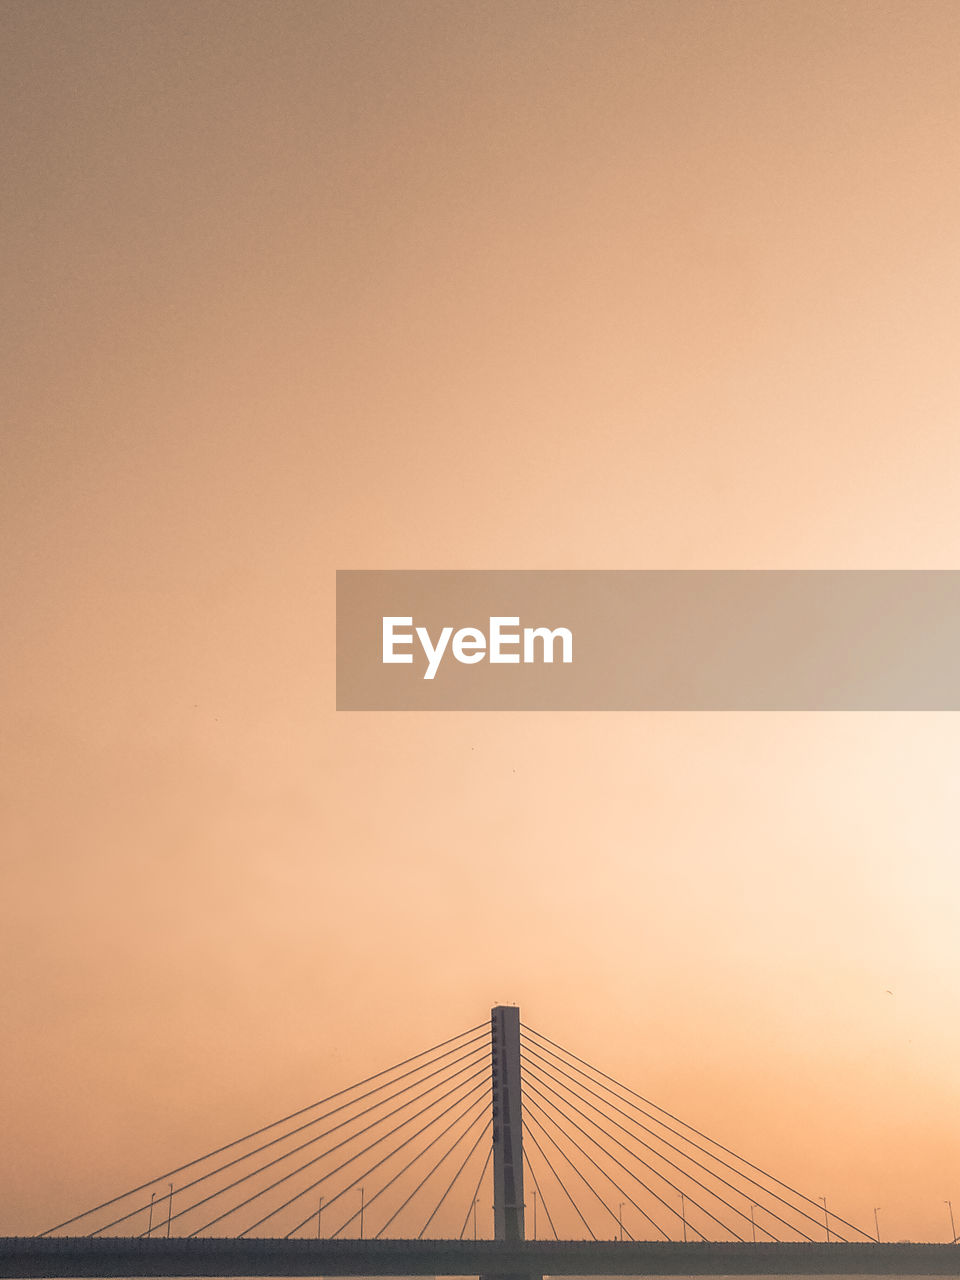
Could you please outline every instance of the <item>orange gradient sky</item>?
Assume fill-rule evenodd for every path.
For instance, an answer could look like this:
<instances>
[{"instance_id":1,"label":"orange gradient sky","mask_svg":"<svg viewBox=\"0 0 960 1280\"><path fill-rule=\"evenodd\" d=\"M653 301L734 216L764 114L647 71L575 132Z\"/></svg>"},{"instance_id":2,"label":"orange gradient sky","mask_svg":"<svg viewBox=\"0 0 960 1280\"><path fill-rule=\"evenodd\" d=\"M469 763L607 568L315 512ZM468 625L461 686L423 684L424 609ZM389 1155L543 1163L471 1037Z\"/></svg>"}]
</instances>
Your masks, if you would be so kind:
<instances>
[{"instance_id":1,"label":"orange gradient sky","mask_svg":"<svg viewBox=\"0 0 960 1280\"><path fill-rule=\"evenodd\" d=\"M959 719L953 714L337 714L333 708L335 568L957 568L960 561L960 183L960 9L950 0L653 0L589 2L6 0L2 23L4 263L0 540L2 692L0 1233L31 1232L484 1019L493 1001L519 1001L525 1021L865 1226L879 1204L886 1237L946 1238L948 1198L960 1205Z\"/></svg>"}]
</instances>

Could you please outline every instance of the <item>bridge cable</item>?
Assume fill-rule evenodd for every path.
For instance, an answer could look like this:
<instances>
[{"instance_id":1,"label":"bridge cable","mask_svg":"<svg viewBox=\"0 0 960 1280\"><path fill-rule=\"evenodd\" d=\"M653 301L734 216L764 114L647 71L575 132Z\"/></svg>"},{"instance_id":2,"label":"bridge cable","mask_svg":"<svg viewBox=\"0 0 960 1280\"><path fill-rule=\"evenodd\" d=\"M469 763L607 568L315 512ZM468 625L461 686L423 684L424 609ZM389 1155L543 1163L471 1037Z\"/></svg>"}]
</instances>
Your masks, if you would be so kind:
<instances>
[{"instance_id":1,"label":"bridge cable","mask_svg":"<svg viewBox=\"0 0 960 1280\"><path fill-rule=\"evenodd\" d=\"M573 1138L562 1129L553 1118L540 1107L539 1103L533 1101L528 1097L527 1101L536 1108L538 1123L541 1115L551 1122L559 1131L562 1137L576 1148L620 1194L626 1195L630 1199L628 1194ZM606 1203L587 1178L577 1169L578 1174L593 1194L600 1202L622 1230L622 1220ZM635 1239L628 1231L631 1240ZM548 1132L543 1128L543 1132Z\"/></svg>"},{"instance_id":2,"label":"bridge cable","mask_svg":"<svg viewBox=\"0 0 960 1280\"><path fill-rule=\"evenodd\" d=\"M407 1109L448 1082L442 1081L421 1092L416 1098L408 1100L400 1107L372 1122L356 1133L336 1144L320 1155L306 1162L282 1177L276 1180L267 1187L259 1190L242 1202L216 1217L189 1234L191 1239L225 1218L231 1215L266 1193L323 1159L328 1155L367 1133L388 1119ZM482 1066L478 1071L461 1082L438 1099L434 1099L429 1105L405 1120L362 1150L351 1157L336 1169L325 1175L306 1190L310 1190L347 1165L351 1163L407 1125L441 1101L483 1072ZM462 1068L454 1075L458 1075L469 1068ZM306 1191L299 1194L306 1194Z\"/></svg>"},{"instance_id":3,"label":"bridge cable","mask_svg":"<svg viewBox=\"0 0 960 1280\"><path fill-rule=\"evenodd\" d=\"M486 1100L483 1098L472 1101L447 1125L421 1150L405 1165L395 1174L372 1196L366 1200L365 1207L368 1208L417 1162L439 1141L444 1137L455 1127L463 1121L464 1117L480 1103L485 1108ZM456 1146L460 1139L459 1137L446 1152L438 1163L418 1186L412 1194L416 1194L436 1169L450 1153L452 1149ZM329 1238L334 1239L353 1221L360 1215L359 1209L343 1222ZM475 1123L480 1119L483 1112L478 1111L469 1123L465 1132L469 1132ZM392 1221L402 1209L406 1207L409 1197L388 1222ZM377 1238L382 1232L383 1228L372 1237ZM426 1128L437 1122L432 1121Z\"/></svg>"},{"instance_id":4,"label":"bridge cable","mask_svg":"<svg viewBox=\"0 0 960 1280\"><path fill-rule=\"evenodd\" d=\"M569 1107L589 1123L599 1130L607 1138L618 1145L634 1159L652 1172L674 1190L677 1194L681 1194L693 1204L704 1212L725 1229L736 1235L727 1225L713 1215L693 1197L684 1192L662 1173L633 1151L601 1125L598 1121L581 1110L566 1098L557 1093L539 1075L531 1075L530 1078L543 1085L547 1092L558 1101L553 1103L552 1098L547 1098L543 1095L553 1108L567 1121L573 1124L587 1137L604 1152L607 1157L620 1164L610 1152L606 1151L593 1135L588 1133L578 1125L558 1106L556 1102L562 1102L564 1106ZM702 1189L711 1198L717 1200L736 1213L746 1221L751 1221L748 1216L727 1201L715 1191L701 1182L687 1171L681 1168L672 1161L640 1140L635 1139L655 1157L661 1160L679 1173L686 1179ZM636 1137L621 1125L603 1112L594 1104L574 1093L575 1097L596 1112L606 1120L619 1128L630 1137ZM745 1195L740 1189L726 1182L711 1171L703 1170L710 1176L721 1182L737 1195L742 1196ZM792 1232L799 1229L779 1218ZM556 1083L560 1083L550 1073L546 1072L549 1078ZM775 1239L772 1233L761 1227L771 1239ZM621 1165L630 1176L636 1178L634 1174ZM569 1086L561 1085L570 1092L575 1092ZM530 1068L526 1067L524 1071L530 1076ZM670 1210L675 1213L675 1210Z\"/></svg>"},{"instance_id":5,"label":"bridge cable","mask_svg":"<svg viewBox=\"0 0 960 1280\"><path fill-rule=\"evenodd\" d=\"M478 1135L473 1145L438 1203L418 1234L417 1239L422 1239L433 1218L441 1207L449 1193L463 1172L475 1152L488 1131L492 1131L492 1119L489 1119Z\"/></svg>"},{"instance_id":6,"label":"bridge cable","mask_svg":"<svg viewBox=\"0 0 960 1280\"><path fill-rule=\"evenodd\" d=\"M561 1187L579 1214L579 1210L573 1200L552 1164L549 1160L536 1138L535 1134L527 1127L528 1136L532 1139L538 1150ZM635 1205L641 1214L660 1234L665 1240L669 1241L670 1237L668 1232L648 1213L642 1209L639 1205ZM645 1190L652 1190L647 1187L641 1182ZM589 1225L585 1223L589 1232ZM581 1220L583 1220L583 1215L580 1214ZM634 1180L640 1181L638 1178ZM593 1235L592 1230L590 1235ZM631 1199L631 1203L634 1203ZM595 1235L593 1238L596 1239Z\"/></svg>"},{"instance_id":7,"label":"bridge cable","mask_svg":"<svg viewBox=\"0 0 960 1280\"><path fill-rule=\"evenodd\" d=\"M458 1239L462 1240L470 1214L479 1195L480 1188L482 1184L493 1153L493 1145L491 1143L479 1178L462 1227ZM492 1130L492 1119L490 1126Z\"/></svg>"},{"instance_id":8,"label":"bridge cable","mask_svg":"<svg viewBox=\"0 0 960 1280\"><path fill-rule=\"evenodd\" d=\"M528 1102L535 1107L538 1113L546 1116L560 1132L562 1137L563 1137L580 1151L590 1163L594 1165L603 1176L608 1181L616 1188L618 1192L627 1198L641 1214L645 1218L658 1229L662 1231L658 1223L653 1219L646 1212L630 1195L627 1191L623 1188L594 1160L589 1155L580 1145L577 1141L568 1134L563 1129L551 1116L547 1115L539 1105L528 1097ZM664 1200L660 1197L656 1191L645 1183L628 1169L619 1161L615 1157L609 1156L609 1153L602 1153L606 1155L616 1163L635 1181L649 1194L659 1201L663 1206L664 1208L678 1216L673 1208ZM615 1215L613 1215L619 1226L622 1226L622 1220ZM551 1136L551 1140L559 1150L559 1145ZM702 1237L702 1233L698 1232ZM580 1176L583 1177L582 1173ZM631 1234L631 1239L633 1238Z\"/></svg>"},{"instance_id":9,"label":"bridge cable","mask_svg":"<svg viewBox=\"0 0 960 1280\"><path fill-rule=\"evenodd\" d=\"M574 1088L568 1085L562 1085L571 1092L576 1094L576 1089L580 1089L601 1100L605 1105L625 1118L633 1125L647 1133L657 1141L676 1152L709 1176L729 1187L739 1195L750 1198L745 1192L702 1163L650 1128L634 1118L596 1091L588 1088L581 1082L528 1047L527 1054L537 1059L541 1070L545 1071L556 1083L560 1084L547 1068L551 1068L573 1082ZM819 1226L819 1221L800 1207L792 1204L783 1197L736 1168L720 1157L709 1151L676 1130L656 1119L655 1123L659 1124L681 1140L727 1169L737 1177L758 1188L763 1194L776 1200L787 1207L790 1211L794 1212ZM590 1106L606 1119L660 1158L672 1164L664 1155L625 1128L604 1112L594 1104L588 1102L578 1094L579 1099ZM792 1231L796 1232L808 1240L812 1239L799 1228L793 1224L788 1222L773 1211L763 1206L757 1207L764 1207L764 1211L785 1225ZM619 1097L611 1091L607 1089L613 1098ZM772 1234L762 1227L760 1228L773 1238ZM684 1170L685 1176L691 1177ZM641 1110L640 1114L648 1114Z\"/></svg>"},{"instance_id":10,"label":"bridge cable","mask_svg":"<svg viewBox=\"0 0 960 1280\"><path fill-rule=\"evenodd\" d=\"M374 1237L379 1239L390 1225L409 1204L460 1144L488 1114L488 1103L486 1098L481 1098L481 1110L474 1115L467 1126L452 1144L394 1213L383 1225ZM423 1231L436 1214L459 1175L459 1169L442 1195L439 1202L428 1217L427 1222L417 1238L422 1238ZM481 1129L476 1141L468 1153L467 1160L482 1138L487 1121Z\"/></svg>"},{"instance_id":11,"label":"bridge cable","mask_svg":"<svg viewBox=\"0 0 960 1280\"><path fill-rule=\"evenodd\" d=\"M241 1209L330 1155L369 1133L385 1122L415 1106L430 1094L444 1087L474 1064L469 1064L405 1102L324 1151L318 1156L304 1163L269 1185L255 1192L245 1200L192 1232L190 1236L196 1236L224 1218ZM482 1074L485 1068L479 1065L477 1070L443 1094L406 1118L333 1169L328 1171L300 1195L321 1184L428 1112L452 1094Z\"/></svg>"},{"instance_id":12,"label":"bridge cable","mask_svg":"<svg viewBox=\"0 0 960 1280\"><path fill-rule=\"evenodd\" d=\"M371 1112L393 1101L412 1088L418 1088L434 1076L446 1072L446 1078L374 1120L362 1129L352 1134L288 1176L293 1176L298 1172L351 1142L391 1117L414 1105L424 1097L480 1063L483 1056L482 1050L475 1050L464 1056L473 1060L457 1071L449 1070L462 1059L456 1059L438 1071L432 1072L411 1085L405 1086L347 1120L343 1121L285 1153L271 1160L180 1210L168 1220L172 1221L181 1217L256 1176L293 1155L311 1146ZM184 1190L214 1175L208 1174L178 1190ZM92 1236L125 1219L119 1219L95 1230ZM257 1192L252 1199L264 1192ZM140 1237L148 1235L145 1231Z\"/></svg>"},{"instance_id":13,"label":"bridge cable","mask_svg":"<svg viewBox=\"0 0 960 1280\"><path fill-rule=\"evenodd\" d=\"M250 1226L239 1233L239 1237L245 1236L268 1220L284 1210L349 1164L368 1152L433 1107L438 1103L479 1075L483 1073L482 1069L461 1083L452 1090L435 1100L415 1116L411 1117L389 1133L377 1140L342 1164L336 1169L325 1175ZM380 1160L376 1162L350 1184L335 1195L327 1203L331 1205L356 1186L377 1169L394 1157L401 1150L437 1122L452 1109L457 1106L468 1096L485 1086L482 1081L452 1103ZM313 1219L313 1212L288 1234L292 1235Z\"/></svg>"},{"instance_id":14,"label":"bridge cable","mask_svg":"<svg viewBox=\"0 0 960 1280\"><path fill-rule=\"evenodd\" d=\"M436 1116L430 1120L391 1151L364 1171L351 1183L343 1188L325 1203L330 1206L355 1187L363 1183L365 1179L382 1166L387 1164L407 1146L437 1123L446 1115L471 1095L484 1087L482 1080L464 1095L457 1099ZM324 1181L329 1177L343 1169L350 1160L301 1192L241 1233L241 1237L247 1234L276 1214L281 1212ZM425 1151L421 1151L409 1164L396 1175L369 1200L365 1202L365 1207L371 1203L393 1182L404 1172L416 1162ZM343 1222L328 1238L333 1239L355 1218L360 1215L358 1210ZM286 1238L290 1237L312 1220L312 1212L304 1221L298 1224L287 1234ZM463 1110L453 1123L462 1118L465 1113ZM369 1151L378 1144L374 1143L365 1150ZM443 1100L438 1098L431 1106L436 1105L436 1101ZM475 1105L476 1099L473 1104L468 1104L467 1111L471 1105ZM425 1150L432 1146L432 1141Z\"/></svg>"},{"instance_id":15,"label":"bridge cable","mask_svg":"<svg viewBox=\"0 0 960 1280\"><path fill-rule=\"evenodd\" d=\"M656 1176L660 1178L678 1194L681 1194L681 1190L668 1178L639 1156L632 1152L629 1148L606 1129L597 1121L590 1117L568 1100L557 1093L538 1076L531 1077L537 1080L555 1097L566 1106L571 1108L579 1115L603 1133L606 1138L615 1143L628 1153L646 1168L650 1169ZM707 1195L723 1204L737 1215L753 1225L753 1220L745 1213L727 1200L716 1191L707 1186L694 1176L687 1171L681 1168L667 1157L649 1147L647 1144L638 1139L634 1141L641 1141L641 1145L652 1152L653 1155L674 1169L689 1181L703 1190ZM688 1199L698 1208L702 1210L709 1217L727 1230L738 1239L740 1239L739 1235L731 1228L720 1220L691 1196L682 1193ZM578 1099L597 1112L606 1120L613 1124L631 1137L635 1137L623 1127L602 1112L593 1104L576 1095ZM714 1178L739 1196L743 1196L745 1193L717 1175L708 1170L704 1171ZM764 1206L766 1212L774 1217L790 1230L795 1231L802 1235L806 1234L798 1228L787 1222L771 1211ZM777 1239L770 1231L761 1226L761 1230L773 1240ZM598 1146L602 1146L599 1142L584 1130L580 1129L592 1141ZM575 1123L561 1110L560 1114L571 1123ZM609 1152L605 1152L608 1158L615 1159ZM806 1240L810 1240L810 1236L805 1236ZM556 1104L551 1102L551 1103L557 1110ZM529 1068L524 1069L529 1073ZM569 1088L567 1085L562 1087ZM575 1126L579 1129L581 1126Z\"/></svg>"},{"instance_id":16,"label":"bridge cable","mask_svg":"<svg viewBox=\"0 0 960 1280\"><path fill-rule=\"evenodd\" d=\"M409 1084L268 1162L263 1164L210 1195L179 1211L170 1220L181 1216L315 1143L415 1088L437 1075L441 1075L459 1062L472 1058L475 1065L487 1051L483 1045L478 1047ZM174 1194L180 1194L278 1144L384 1090L455 1052L451 1050L390 1082L380 1085L348 1103L344 1103L330 1111L256 1148L252 1151L205 1173L176 1189ZM90 1232L91 1236L98 1235L147 1210L150 1205L144 1204ZM165 1224L161 1221L141 1234L139 1238L148 1238L152 1232L161 1230Z\"/></svg>"},{"instance_id":17,"label":"bridge cable","mask_svg":"<svg viewBox=\"0 0 960 1280\"><path fill-rule=\"evenodd\" d=\"M423 1226L417 1234L417 1239L421 1239L429 1225L436 1215L468 1161L480 1145L480 1141L484 1136L485 1128L493 1121L483 1119L489 1111L485 1098L481 1098L481 1108L462 1132L447 1149L429 1172L420 1181L399 1207L384 1223L376 1235L376 1239L380 1238L391 1223L398 1217L417 1194L421 1191L443 1164L453 1153L475 1128L480 1121L484 1121L474 1143L468 1152L463 1163L449 1182L446 1189Z\"/></svg>"},{"instance_id":18,"label":"bridge cable","mask_svg":"<svg viewBox=\"0 0 960 1280\"><path fill-rule=\"evenodd\" d=\"M609 1173L605 1170L583 1150L573 1137L567 1133L554 1117L543 1111L539 1104L528 1096L527 1101L543 1115L559 1130L562 1137L573 1144L598 1170L606 1180L612 1184L620 1194L625 1196L627 1200L631 1203L646 1220L667 1239L671 1238L659 1223L631 1197L629 1193L617 1183ZM664 1200L646 1183L635 1173L630 1170L601 1147L601 1153L616 1164L649 1195L658 1200L661 1205L675 1216L680 1217L669 1203ZM566 1120L566 1116L561 1112L561 1116ZM595 1145L600 1146L594 1139ZM559 1145L554 1141L555 1147Z\"/></svg>"},{"instance_id":19,"label":"bridge cable","mask_svg":"<svg viewBox=\"0 0 960 1280\"><path fill-rule=\"evenodd\" d=\"M597 1146L606 1157L611 1160L621 1168L632 1178L643 1186L645 1190L651 1194L683 1223L687 1226L692 1226L692 1228L703 1240L707 1240L701 1231L686 1220L683 1214L678 1214L676 1209L675 1209L640 1178L629 1170L618 1158L604 1148L601 1143L573 1120L553 1102L533 1086L528 1083L528 1087L540 1097L544 1097L566 1122L573 1125L580 1132ZM631 1151L621 1143L612 1135L608 1133L588 1117L584 1117L591 1123L595 1124L607 1138L616 1143L630 1155L663 1182L679 1195L681 1193L680 1189L663 1174ZM734 1235L737 1240L742 1240L740 1236L731 1228L725 1223L714 1215L693 1197L684 1193L686 1199L697 1208L719 1225L724 1231ZM582 1150L573 1138L569 1134L563 1135ZM710 1192L708 1188L703 1188L710 1195L717 1199L721 1198ZM623 1191L615 1181L613 1184L617 1189ZM599 1170L600 1166L595 1161L591 1161ZM575 1106L574 1109L578 1114L583 1115ZM613 1182L607 1173L603 1175ZM558 1123L557 1127L563 1132L562 1128ZM601 1168L600 1172L605 1172ZM587 1156L588 1160L591 1157ZM628 1194L624 1191L623 1194ZM539 1105L535 1103L532 1105ZM568 1103L566 1105L573 1105Z\"/></svg>"},{"instance_id":20,"label":"bridge cable","mask_svg":"<svg viewBox=\"0 0 960 1280\"><path fill-rule=\"evenodd\" d=\"M527 1165L528 1170L532 1178L536 1191L539 1196L555 1239L559 1242L559 1237L540 1185L533 1165L528 1154L525 1150L524 1155Z\"/></svg>"},{"instance_id":21,"label":"bridge cable","mask_svg":"<svg viewBox=\"0 0 960 1280\"><path fill-rule=\"evenodd\" d=\"M436 1045L354 1084L245 1135L147 1181L39 1233L39 1239L112 1205L157 1183L167 1181L178 1174L257 1136L299 1117L377 1079L432 1053L441 1048L476 1032L486 1030L489 1034L489 1023L483 1022Z\"/></svg>"},{"instance_id":22,"label":"bridge cable","mask_svg":"<svg viewBox=\"0 0 960 1280\"><path fill-rule=\"evenodd\" d=\"M593 1240L598 1239L571 1194L538 1141L530 1126L528 1117L524 1117L522 1124L529 1138L531 1138L549 1168L583 1223ZM570 1164L569 1157L565 1157ZM562 1149L558 1148L563 1155Z\"/></svg>"},{"instance_id":23,"label":"bridge cable","mask_svg":"<svg viewBox=\"0 0 960 1280\"><path fill-rule=\"evenodd\" d=\"M574 1054L533 1029L521 1023L521 1027L529 1033L557 1049L571 1059L588 1067L591 1071L616 1085L625 1092L634 1096L713 1145L719 1149L790 1192L815 1208L820 1209L814 1200L700 1131L645 1097ZM836 1214L831 1212L830 1217L864 1236L869 1242L874 1238L866 1231ZM620 1099L640 1110L629 1099ZM656 1123L664 1123L656 1119Z\"/></svg>"},{"instance_id":24,"label":"bridge cable","mask_svg":"<svg viewBox=\"0 0 960 1280\"><path fill-rule=\"evenodd\" d=\"M744 1211L731 1204L715 1190L702 1182L687 1170L683 1169L661 1152L655 1149L632 1133L612 1117L603 1111L594 1103L584 1098L570 1086L558 1081L548 1069L542 1068L547 1076L576 1097L581 1102L599 1115L606 1121L613 1125L646 1149L656 1158L673 1168L684 1177L698 1186L710 1196L728 1207L746 1222L750 1222L752 1227L758 1225ZM745 1199L750 1203L755 1203L750 1196L741 1188L723 1177L714 1170L710 1169L672 1144L654 1134L653 1136L679 1154L710 1178L727 1188L734 1194ZM808 1241L813 1240L803 1229L781 1217L776 1211L763 1204L759 1204L754 1207L762 1208L767 1215L775 1219L790 1231L799 1235ZM758 1184L754 1183L764 1195L772 1198L785 1205L790 1211L816 1222L800 1208L790 1204L781 1197ZM601 1124L575 1107L564 1097L565 1105L570 1106L613 1141L623 1146L614 1135L610 1134ZM778 1239L775 1235L762 1225L760 1229L773 1240ZM731 1169L735 1176L744 1177L736 1169ZM646 1164L640 1157L635 1155L634 1158ZM668 1179L663 1179L672 1185ZM625 1151L630 1149L624 1146ZM752 1179L745 1179L752 1182ZM842 1236L838 1237L843 1240Z\"/></svg>"},{"instance_id":25,"label":"bridge cable","mask_svg":"<svg viewBox=\"0 0 960 1280\"><path fill-rule=\"evenodd\" d=\"M791 1211L819 1226L819 1220L806 1212L802 1207L792 1204L777 1193L759 1183L747 1174L731 1165L720 1157L708 1151L693 1140L645 1112L627 1099L621 1098L606 1086L601 1084L601 1088L605 1089L611 1096L627 1103L642 1114L653 1120L682 1141L707 1156L712 1160L726 1168L737 1177L744 1181L748 1182L759 1189L762 1194L778 1201ZM730 1183L714 1170L710 1169L654 1131L631 1116L606 1098L585 1086L581 1081L577 1080L567 1072L551 1063L547 1064L573 1082L575 1086L601 1099L604 1104L629 1120L631 1124L651 1135L657 1141L675 1151L711 1177L734 1189L738 1195L742 1195L747 1199L747 1193ZM645 1143L616 1122L610 1116L603 1112L592 1103L588 1103L590 1106L609 1121L614 1124L650 1150L660 1158L666 1161L668 1158ZM768 1214L784 1224L791 1230L809 1240L810 1238L802 1229L791 1223L787 1222L772 1210L763 1205ZM548 1060L533 1052L528 1046L526 1050L527 1055L538 1059L538 1064L546 1064ZM564 1085L571 1093L576 1091L569 1086ZM588 1077L592 1083L601 1083ZM688 1173L684 1174L688 1177L693 1177ZM559 1056L552 1053L552 1057ZM551 1076L555 1081L556 1077ZM581 1096L581 1101L585 1101ZM766 1229L761 1227L761 1231ZM541 1068L546 1070L545 1066Z\"/></svg>"}]
</instances>

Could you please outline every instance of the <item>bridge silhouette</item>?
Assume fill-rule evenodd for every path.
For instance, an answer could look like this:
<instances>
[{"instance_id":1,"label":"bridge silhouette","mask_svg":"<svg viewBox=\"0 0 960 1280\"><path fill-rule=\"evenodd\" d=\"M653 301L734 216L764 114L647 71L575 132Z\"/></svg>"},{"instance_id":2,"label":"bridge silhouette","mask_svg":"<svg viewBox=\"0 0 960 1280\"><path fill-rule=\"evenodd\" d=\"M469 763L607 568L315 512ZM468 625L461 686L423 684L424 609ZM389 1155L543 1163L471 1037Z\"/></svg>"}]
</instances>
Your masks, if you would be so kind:
<instances>
[{"instance_id":1,"label":"bridge silhouette","mask_svg":"<svg viewBox=\"0 0 960 1280\"><path fill-rule=\"evenodd\" d=\"M887 1244L526 1025L515 1006L496 1006L489 1020L97 1205L31 1237L0 1239L0 1277L140 1276L473 1275L531 1280L546 1275L960 1274L960 1248L954 1244Z\"/></svg>"}]
</instances>

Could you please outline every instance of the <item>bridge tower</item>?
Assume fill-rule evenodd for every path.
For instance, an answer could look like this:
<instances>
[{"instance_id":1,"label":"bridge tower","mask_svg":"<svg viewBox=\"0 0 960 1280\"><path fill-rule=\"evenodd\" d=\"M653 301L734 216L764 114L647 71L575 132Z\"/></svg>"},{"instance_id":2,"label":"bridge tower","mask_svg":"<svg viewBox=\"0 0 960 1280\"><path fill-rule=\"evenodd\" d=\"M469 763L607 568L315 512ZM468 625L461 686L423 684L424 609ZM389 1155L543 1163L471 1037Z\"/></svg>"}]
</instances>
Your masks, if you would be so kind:
<instances>
[{"instance_id":1,"label":"bridge tower","mask_svg":"<svg viewBox=\"0 0 960 1280\"><path fill-rule=\"evenodd\" d=\"M524 1240L524 1210L519 1008L515 1006L496 1006L491 1011L492 1033L492 1095L494 1206L494 1235L497 1240L515 1242Z\"/></svg>"}]
</instances>

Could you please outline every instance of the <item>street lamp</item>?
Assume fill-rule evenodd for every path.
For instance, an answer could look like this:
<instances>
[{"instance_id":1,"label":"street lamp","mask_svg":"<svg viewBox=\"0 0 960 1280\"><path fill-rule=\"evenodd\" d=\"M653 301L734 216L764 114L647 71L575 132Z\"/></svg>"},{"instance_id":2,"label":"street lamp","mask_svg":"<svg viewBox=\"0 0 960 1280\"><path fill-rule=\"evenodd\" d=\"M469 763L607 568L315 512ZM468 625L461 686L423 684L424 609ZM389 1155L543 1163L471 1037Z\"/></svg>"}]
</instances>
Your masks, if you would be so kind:
<instances>
[{"instance_id":1,"label":"street lamp","mask_svg":"<svg viewBox=\"0 0 960 1280\"><path fill-rule=\"evenodd\" d=\"M171 1229L172 1199L174 1187L172 1183L169 1183L168 1210L166 1228L166 1234L168 1239L170 1237Z\"/></svg>"},{"instance_id":2,"label":"street lamp","mask_svg":"<svg viewBox=\"0 0 960 1280\"><path fill-rule=\"evenodd\" d=\"M156 1193L155 1191L151 1193L151 1199L149 1209L148 1231L147 1234L148 1238L150 1237L152 1230L153 1215L155 1199L156 1199Z\"/></svg>"},{"instance_id":3,"label":"street lamp","mask_svg":"<svg viewBox=\"0 0 960 1280\"><path fill-rule=\"evenodd\" d=\"M363 1239L364 1219L364 1188L361 1186L361 1197L359 1231L359 1236L361 1240Z\"/></svg>"},{"instance_id":4,"label":"street lamp","mask_svg":"<svg viewBox=\"0 0 960 1280\"><path fill-rule=\"evenodd\" d=\"M623 1228L622 1215L625 1202L620 1202L618 1208L619 1241L623 1242Z\"/></svg>"},{"instance_id":5,"label":"street lamp","mask_svg":"<svg viewBox=\"0 0 960 1280\"><path fill-rule=\"evenodd\" d=\"M750 1206L750 1212L752 1232L752 1237L753 1243L756 1243L756 1227L754 1213L756 1206L753 1202Z\"/></svg>"},{"instance_id":6,"label":"street lamp","mask_svg":"<svg viewBox=\"0 0 960 1280\"><path fill-rule=\"evenodd\" d=\"M681 1190L679 1193L681 1201L681 1218L683 1230L683 1239L686 1244L687 1241L687 1226L685 1216L685 1198L684 1194Z\"/></svg>"},{"instance_id":7,"label":"street lamp","mask_svg":"<svg viewBox=\"0 0 960 1280\"><path fill-rule=\"evenodd\" d=\"M322 1202L322 1196L320 1196L318 1201L317 1224L317 1239L321 1238L321 1224Z\"/></svg>"},{"instance_id":8,"label":"street lamp","mask_svg":"<svg viewBox=\"0 0 960 1280\"><path fill-rule=\"evenodd\" d=\"M956 1243L957 1239L957 1235L952 1205L952 1201L948 1200L944 1201L947 1206L949 1211L951 1228L951 1243Z\"/></svg>"},{"instance_id":9,"label":"street lamp","mask_svg":"<svg viewBox=\"0 0 960 1280\"><path fill-rule=\"evenodd\" d=\"M825 1195L818 1198L823 1202L826 1236L826 1241L830 1243L830 1231L828 1218L827 1203Z\"/></svg>"},{"instance_id":10,"label":"street lamp","mask_svg":"<svg viewBox=\"0 0 960 1280\"><path fill-rule=\"evenodd\" d=\"M873 1211L874 1212L876 1233L876 1239L879 1244L880 1241L880 1233L878 1216L880 1207L875 1207Z\"/></svg>"}]
</instances>

